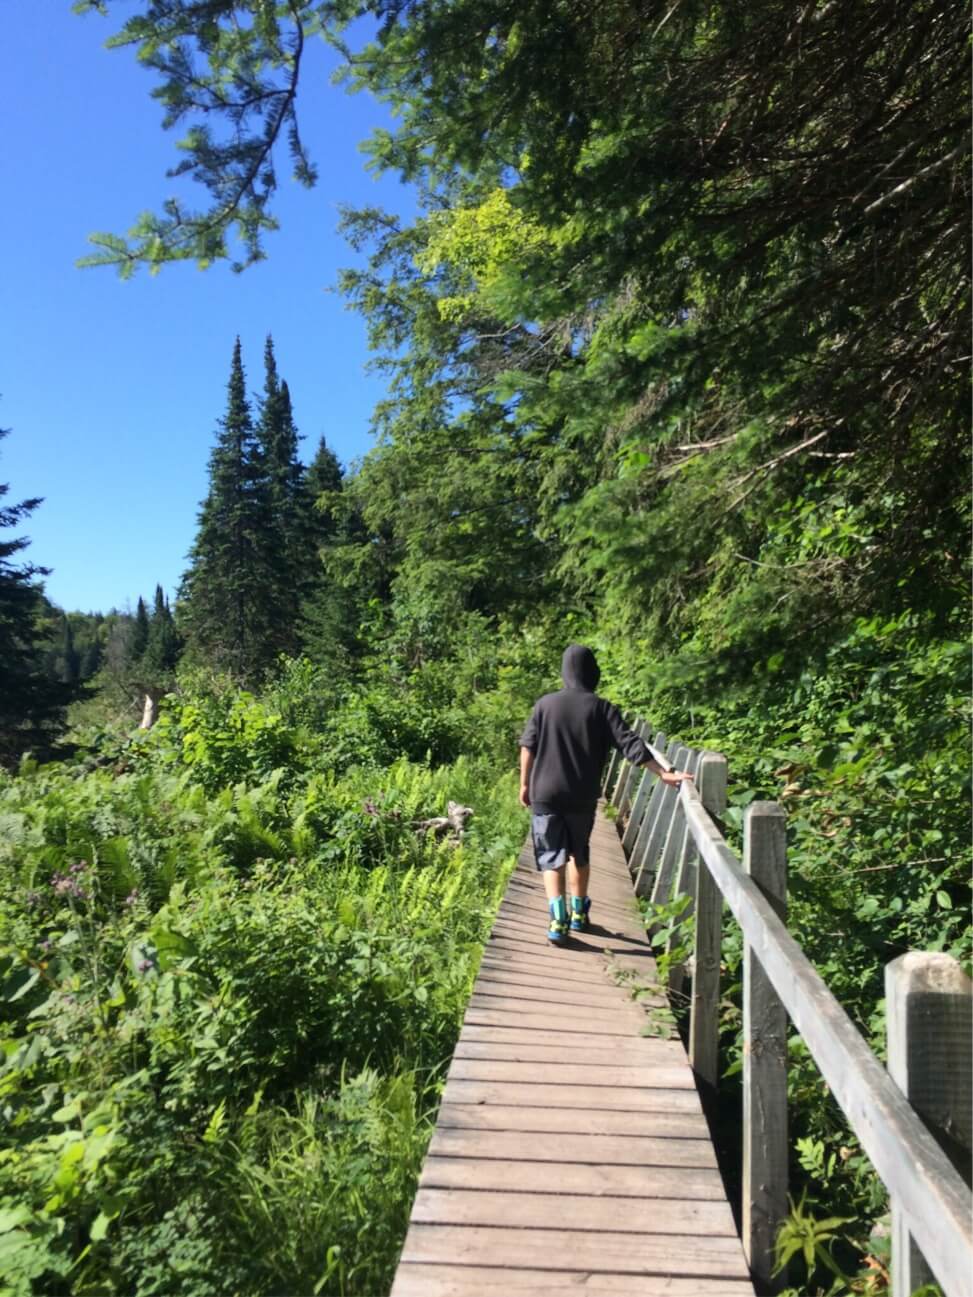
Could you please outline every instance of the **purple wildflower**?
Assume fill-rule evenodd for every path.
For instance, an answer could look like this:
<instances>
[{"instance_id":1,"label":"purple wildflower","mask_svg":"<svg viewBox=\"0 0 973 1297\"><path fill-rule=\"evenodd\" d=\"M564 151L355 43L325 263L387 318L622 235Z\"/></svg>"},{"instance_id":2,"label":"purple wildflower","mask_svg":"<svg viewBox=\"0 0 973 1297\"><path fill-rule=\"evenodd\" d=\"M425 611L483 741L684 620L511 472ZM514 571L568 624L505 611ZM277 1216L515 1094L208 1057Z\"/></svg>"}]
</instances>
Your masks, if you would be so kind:
<instances>
[{"instance_id":1,"label":"purple wildflower","mask_svg":"<svg viewBox=\"0 0 973 1297\"><path fill-rule=\"evenodd\" d=\"M39 946L44 953L50 952L53 948L53 942L48 939L40 941Z\"/></svg>"},{"instance_id":2,"label":"purple wildflower","mask_svg":"<svg viewBox=\"0 0 973 1297\"><path fill-rule=\"evenodd\" d=\"M137 971L143 974L149 971L153 968L153 964L151 960L147 959L141 959L137 966Z\"/></svg>"},{"instance_id":3,"label":"purple wildflower","mask_svg":"<svg viewBox=\"0 0 973 1297\"><path fill-rule=\"evenodd\" d=\"M87 894L76 875L55 873L51 879L51 885L56 896L66 896L78 899L86 899Z\"/></svg>"},{"instance_id":4,"label":"purple wildflower","mask_svg":"<svg viewBox=\"0 0 973 1297\"><path fill-rule=\"evenodd\" d=\"M27 908L36 908L41 904L42 898L39 892L35 890L30 890L25 894L24 903Z\"/></svg>"},{"instance_id":5,"label":"purple wildflower","mask_svg":"<svg viewBox=\"0 0 973 1297\"><path fill-rule=\"evenodd\" d=\"M125 899L124 904L128 907L132 906L139 900L139 891L135 887Z\"/></svg>"}]
</instances>

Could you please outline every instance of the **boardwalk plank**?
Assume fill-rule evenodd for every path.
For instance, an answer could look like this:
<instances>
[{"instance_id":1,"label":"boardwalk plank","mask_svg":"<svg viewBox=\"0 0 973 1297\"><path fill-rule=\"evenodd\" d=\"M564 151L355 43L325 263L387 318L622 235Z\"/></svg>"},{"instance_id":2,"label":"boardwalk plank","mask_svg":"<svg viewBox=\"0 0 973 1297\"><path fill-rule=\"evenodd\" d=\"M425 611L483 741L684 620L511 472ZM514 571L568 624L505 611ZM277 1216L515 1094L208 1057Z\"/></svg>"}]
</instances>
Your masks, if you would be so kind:
<instances>
[{"instance_id":1,"label":"boardwalk plank","mask_svg":"<svg viewBox=\"0 0 973 1297\"><path fill-rule=\"evenodd\" d=\"M695 1138L704 1137L698 1112L680 1113L667 1109L657 1112L633 1113L626 1111L598 1111L584 1110L584 1116L579 1115L579 1110L565 1107L546 1108L511 1105L473 1105L444 1103L440 1107L437 1124L444 1128L571 1133L582 1129L588 1134L603 1134Z\"/></svg>"},{"instance_id":2,"label":"boardwalk plank","mask_svg":"<svg viewBox=\"0 0 973 1297\"><path fill-rule=\"evenodd\" d=\"M573 989L612 989L612 982L607 978L592 977L589 968L565 967L557 970L552 974L550 967L543 958L534 957L518 952L502 958L498 953L485 956L480 965L478 976L493 980L497 975L531 979L532 983L548 985L555 996ZM552 986L552 978L556 979Z\"/></svg>"},{"instance_id":3,"label":"boardwalk plank","mask_svg":"<svg viewBox=\"0 0 973 1297\"><path fill-rule=\"evenodd\" d=\"M539 1002L545 1004L550 1002L552 991L548 985L538 985L535 979L526 974L518 975L513 969L505 975L493 973L485 975L482 968L476 984L479 993L502 996L507 995ZM615 1008L621 1001L618 990L606 984L603 989L598 983L589 984L586 988L558 986L554 992L558 1004L595 1010Z\"/></svg>"},{"instance_id":4,"label":"boardwalk plank","mask_svg":"<svg viewBox=\"0 0 973 1297\"><path fill-rule=\"evenodd\" d=\"M412 1224L402 1254L402 1260L491 1265L500 1255L512 1267L529 1267L556 1272L563 1269L605 1270L609 1264L614 1273L634 1275L673 1275L740 1278L748 1277L738 1238L697 1236L691 1234L657 1235L542 1229Z\"/></svg>"},{"instance_id":5,"label":"boardwalk plank","mask_svg":"<svg viewBox=\"0 0 973 1297\"><path fill-rule=\"evenodd\" d=\"M477 993L497 997L524 999L546 1006L553 1004L572 1007L593 1014L603 1010L610 1012L620 1008L637 1007L645 1011L645 1001L607 983L589 981L587 986L581 983L559 984L552 988L546 981L539 984L535 973L531 970L523 970L513 967L503 974L491 970L481 971L477 984Z\"/></svg>"},{"instance_id":6,"label":"boardwalk plank","mask_svg":"<svg viewBox=\"0 0 973 1297\"><path fill-rule=\"evenodd\" d=\"M624 1043L613 1049L599 1049L583 1043L578 1046L567 1046L561 1042L539 1045L526 1043L480 1042L461 1038L454 1052L454 1058L515 1062L581 1063L587 1066L628 1066L641 1069L643 1074L655 1070L660 1061L630 1048ZM671 1057L667 1062L671 1065L679 1064L677 1059Z\"/></svg>"},{"instance_id":7,"label":"boardwalk plank","mask_svg":"<svg viewBox=\"0 0 973 1297\"><path fill-rule=\"evenodd\" d=\"M643 1165L649 1162L658 1166L716 1167L713 1146L707 1138L692 1139L576 1134L571 1139L569 1157L572 1163L602 1163L620 1165ZM551 1162L550 1174L556 1178L558 1168L568 1155L564 1140L556 1141L546 1133L466 1130L437 1127L429 1146L429 1155Z\"/></svg>"},{"instance_id":8,"label":"boardwalk plank","mask_svg":"<svg viewBox=\"0 0 973 1297\"><path fill-rule=\"evenodd\" d=\"M523 1269L425 1264L406 1262L400 1266L395 1289L396 1297L562 1297L566 1293L571 1297L594 1293L599 1297L633 1297L632 1276L602 1272L561 1271L557 1272ZM753 1289L749 1282L708 1278L703 1289L698 1279L660 1276L645 1276L638 1279L637 1297L752 1297Z\"/></svg>"},{"instance_id":9,"label":"boardwalk plank","mask_svg":"<svg viewBox=\"0 0 973 1297\"><path fill-rule=\"evenodd\" d=\"M653 1067L588 1065L571 1062L564 1063L515 1062L462 1058L454 1057L447 1079L520 1082L530 1084L598 1086L640 1088L694 1089L691 1076L685 1066L666 1065Z\"/></svg>"},{"instance_id":10,"label":"boardwalk plank","mask_svg":"<svg viewBox=\"0 0 973 1297\"><path fill-rule=\"evenodd\" d=\"M477 1082L449 1079L444 1090L443 1101L473 1104L513 1104L548 1107L571 1106L580 1110L629 1111L689 1111L701 1114L699 1099L694 1089L675 1090L662 1088L594 1087L571 1086L567 1095L564 1087L535 1084Z\"/></svg>"},{"instance_id":11,"label":"boardwalk plank","mask_svg":"<svg viewBox=\"0 0 973 1297\"><path fill-rule=\"evenodd\" d=\"M675 1197L698 1200L726 1200L721 1177L716 1169L677 1167L621 1166L610 1164L584 1164L564 1163L557 1169L558 1187L562 1194L602 1195L637 1198L647 1201L645 1210L652 1210L649 1200ZM544 1164L511 1160L484 1160L431 1156L426 1159L420 1180L421 1187L468 1189L473 1186L485 1190L531 1191L538 1189L538 1175L547 1172ZM626 1204L623 1209L627 1212L634 1209Z\"/></svg>"},{"instance_id":12,"label":"boardwalk plank","mask_svg":"<svg viewBox=\"0 0 973 1297\"><path fill-rule=\"evenodd\" d=\"M550 1012L531 1012L531 1003L508 998L473 996L467 1014L467 1022L485 1026L525 1026L550 1029L560 1023L569 1028L578 1029L577 1014L569 1008L552 1007ZM605 1015L585 1020L584 1029L590 1036L610 1036L628 1039L638 1035L643 1023L648 1028L648 1018L644 1015L633 1016L629 1013L614 1013L609 1017Z\"/></svg>"},{"instance_id":13,"label":"boardwalk plank","mask_svg":"<svg viewBox=\"0 0 973 1297\"><path fill-rule=\"evenodd\" d=\"M413 1221L430 1224L533 1228L546 1228L555 1220L558 1228L589 1232L622 1232L634 1234L662 1234L703 1233L710 1237L737 1237L732 1215L726 1202L655 1199L647 1211L633 1212L629 1203L608 1196L560 1195L556 1192L522 1192L421 1188L416 1197L412 1215Z\"/></svg>"},{"instance_id":14,"label":"boardwalk plank","mask_svg":"<svg viewBox=\"0 0 973 1297\"><path fill-rule=\"evenodd\" d=\"M568 1001L552 1000L538 992L532 993L523 988L498 989L476 990L469 1003L471 1011L521 1012L532 1017L543 1016L549 1024L561 1024L591 1033L614 1027L616 1033L628 1035L637 1034L647 1021L647 1010L635 1001L625 1000L619 995L616 1005L579 1005Z\"/></svg>"},{"instance_id":15,"label":"boardwalk plank","mask_svg":"<svg viewBox=\"0 0 973 1297\"><path fill-rule=\"evenodd\" d=\"M521 952L526 955L542 955L550 961L552 969L558 966L566 970L581 967L590 970L591 963L606 950L639 958L653 975L655 966L650 948L640 945L635 939L608 933L599 927L584 935L584 939L579 935L570 936L568 946L555 948L546 938L546 920L541 914L541 922L535 928L505 929L490 935L484 948L486 953L512 953Z\"/></svg>"},{"instance_id":16,"label":"boardwalk plank","mask_svg":"<svg viewBox=\"0 0 973 1297\"><path fill-rule=\"evenodd\" d=\"M635 986L630 986L627 980L613 978L603 963L593 975L591 966L557 968L553 975L555 981L551 983L552 974L549 965L537 959L525 957L519 953L508 959L491 958L481 961L479 976L493 982L499 977L529 981L533 984L546 986L553 997L558 999L576 989L589 993L612 995L617 999L620 993L623 1000L631 998ZM660 989L658 995L640 995L639 1003L665 1003Z\"/></svg>"}]
</instances>

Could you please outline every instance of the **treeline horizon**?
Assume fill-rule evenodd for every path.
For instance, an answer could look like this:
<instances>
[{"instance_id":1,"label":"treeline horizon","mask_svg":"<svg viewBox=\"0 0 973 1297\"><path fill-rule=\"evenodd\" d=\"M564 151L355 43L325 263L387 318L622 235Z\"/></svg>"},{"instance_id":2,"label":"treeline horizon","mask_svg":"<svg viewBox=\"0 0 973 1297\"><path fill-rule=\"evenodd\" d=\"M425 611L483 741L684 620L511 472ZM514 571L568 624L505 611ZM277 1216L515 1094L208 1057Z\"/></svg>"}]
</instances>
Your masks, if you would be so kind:
<instances>
[{"instance_id":1,"label":"treeline horizon","mask_svg":"<svg viewBox=\"0 0 973 1297\"><path fill-rule=\"evenodd\" d=\"M83 611L62 609L47 597L42 582L52 569L29 565L25 580L34 597L34 666L61 690L60 729L66 725L63 706L88 696L96 685L119 701L150 699L153 706L176 683L176 669L185 654L189 664L225 671L241 684L264 680L280 655L346 651L351 635L340 632L341 612L327 605L341 601L340 591L329 596L320 557L323 546L354 528L354 522L339 516L344 471L322 435L307 465L301 461L288 384L278 376L272 336L267 336L264 351L264 387L254 401L247 396L240 339L233 344L226 408L210 453L208 488L197 515L197 530L172 602L158 583L153 598L138 595L134 610ZM29 500L30 513L44 501Z\"/></svg>"}]
</instances>

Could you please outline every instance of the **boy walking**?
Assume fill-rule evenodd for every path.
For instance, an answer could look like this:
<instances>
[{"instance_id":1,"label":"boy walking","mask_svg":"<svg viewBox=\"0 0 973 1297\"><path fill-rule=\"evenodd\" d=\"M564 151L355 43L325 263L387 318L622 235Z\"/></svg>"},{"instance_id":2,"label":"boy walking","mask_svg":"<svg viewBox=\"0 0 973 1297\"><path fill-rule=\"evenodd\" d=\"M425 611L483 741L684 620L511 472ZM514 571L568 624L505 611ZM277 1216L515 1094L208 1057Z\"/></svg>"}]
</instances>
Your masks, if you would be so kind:
<instances>
[{"instance_id":1,"label":"boy walking","mask_svg":"<svg viewBox=\"0 0 973 1297\"><path fill-rule=\"evenodd\" d=\"M532 836L537 870L543 873L550 914L548 938L553 944L566 944L569 930L583 933L589 926L589 843L600 789L601 773L610 746L617 748L628 761L656 772L664 783L675 786L693 775L660 767L641 738L626 726L617 707L594 693L601 674L591 649L573 644L565 650L562 661L563 688L538 699L520 739L520 802L532 811ZM569 915L565 891L565 872L571 899Z\"/></svg>"}]
</instances>

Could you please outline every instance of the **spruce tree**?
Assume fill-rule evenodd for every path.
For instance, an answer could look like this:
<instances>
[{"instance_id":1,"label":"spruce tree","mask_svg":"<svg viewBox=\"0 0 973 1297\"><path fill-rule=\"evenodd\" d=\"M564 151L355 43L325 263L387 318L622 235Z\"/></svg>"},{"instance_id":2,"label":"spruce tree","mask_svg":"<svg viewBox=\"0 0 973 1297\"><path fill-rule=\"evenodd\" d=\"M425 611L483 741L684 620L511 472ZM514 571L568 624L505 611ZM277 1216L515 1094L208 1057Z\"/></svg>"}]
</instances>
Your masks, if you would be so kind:
<instances>
[{"instance_id":1,"label":"spruce tree","mask_svg":"<svg viewBox=\"0 0 973 1297\"><path fill-rule=\"evenodd\" d=\"M180 617L193 659L227 672L242 683L255 683L269 668L275 654L273 592L276 575L268 558L266 538L272 521L264 453L256 435L246 391L239 337L233 350L226 414L220 422L216 444L211 455L209 492L201 507L198 530L180 592Z\"/></svg>"},{"instance_id":2,"label":"spruce tree","mask_svg":"<svg viewBox=\"0 0 973 1297\"><path fill-rule=\"evenodd\" d=\"M142 661L149 639L149 620L146 605L141 595L138 600L136 613L132 628L132 633L129 650L129 658L131 665L136 666Z\"/></svg>"},{"instance_id":3,"label":"spruce tree","mask_svg":"<svg viewBox=\"0 0 973 1297\"><path fill-rule=\"evenodd\" d=\"M161 586L157 584L155 594L153 612L149 624L147 641L143 661L146 676L158 687L169 688L174 681L174 676L179 656L179 641L173 617Z\"/></svg>"},{"instance_id":4,"label":"spruce tree","mask_svg":"<svg viewBox=\"0 0 973 1297\"><path fill-rule=\"evenodd\" d=\"M364 542L365 531L361 516L343 493L344 479L340 463L322 436L315 455L307 470L304 489L303 530L307 575L301 613L301 641L303 651L316 662L326 663L334 670L346 665L358 652L357 629L360 622L357 583L349 584L348 566L340 561L342 549Z\"/></svg>"},{"instance_id":5,"label":"spruce tree","mask_svg":"<svg viewBox=\"0 0 973 1297\"><path fill-rule=\"evenodd\" d=\"M82 680L89 680L96 675L101 668L104 657L103 645L99 639L92 639L85 648L81 657L80 674Z\"/></svg>"},{"instance_id":6,"label":"spruce tree","mask_svg":"<svg viewBox=\"0 0 973 1297\"><path fill-rule=\"evenodd\" d=\"M75 694L71 686L51 679L43 667L43 653L37 626L37 617L43 605L43 594L37 579L50 571L29 562L15 563L13 558L27 547L29 540L23 536L0 540L0 764L10 767L28 749L42 757L51 755L65 723L65 707ZM41 502L39 497L8 506L0 505L0 530L19 526ZM0 502L8 494L9 485L0 483ZM1 440L10 430L0 429Z\"/></svg>"},{"instance_id":7,"label":"spruce tree","mask_svg":"<svg viewBox=\"0 0 973 1297\"><path fill-rule=\"evenodd\" d=\"M169 606L161 586L157 584L151 618L146 615L144 648L138 660L130 664L127 683L138 691L142 700L142 713L141 728L150 729L157 719L160 700L175 687L176 679L175 673L180 651L179 638ZM145 610L144 602L140 597L139 610Z\"/></svg>"},{"instance_id":8,"label":"spruce tree","mask_svg":"<svg viewBox=\"0 0 973 1297\"><path fill-rule=\"evenodd\" d=\"M307 470L306 481L306 489L314 510L312 517L317 519L317 526L321 535L328 536L333 534L335 523L335 512L333 506L328 508L328 498L341 491L343 482L343 474L339 460L322 435L315 455Z\"/></svg>"},{"instance_id":9,"label":"spruce tree","mask_svg":"<svg viewBox=\"0 0 973 1297\"><path fill-rule=\"evenodd\" d=\"M304 553L304 469L298 458L298 434L295 426L288 385L278 375L272 337L268 335L264 352L265 386L257 432L265 467L271 522L264 537L264 557L274 581L267 595L273 612L273 641L276 652L295 653L298 648L298 622L301 597L306 581L306 563Z\"/></svg>"},{"instance_id":10,"label":"spruce tree","mask_svg":"<svg viewBox=\"0 0 973 1297\"><path fill-rule=\"evenodd\" d=\"M65 612L61 619L61 628L60 643L56 659L56 671L57 677L63 684L74 684L81 678L81 658L75 646L73 631L71 624Z\"/></svg>"}]
</instances>

